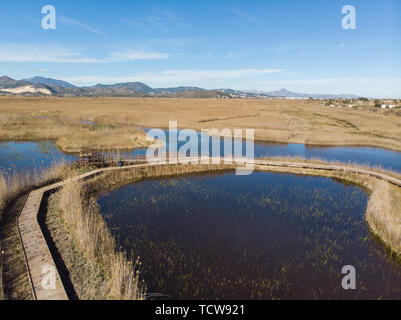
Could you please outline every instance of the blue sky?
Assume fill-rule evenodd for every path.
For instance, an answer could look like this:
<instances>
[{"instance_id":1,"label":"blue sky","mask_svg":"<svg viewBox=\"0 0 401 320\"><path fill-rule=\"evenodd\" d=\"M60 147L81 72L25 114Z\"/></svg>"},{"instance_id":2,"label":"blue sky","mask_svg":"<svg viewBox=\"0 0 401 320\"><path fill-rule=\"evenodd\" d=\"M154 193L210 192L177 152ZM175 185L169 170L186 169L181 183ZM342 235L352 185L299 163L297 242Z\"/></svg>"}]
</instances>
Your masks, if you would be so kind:
<instances>
[{"instance_id":1,"label":"blue sky","mask_svg":"<svg viewBox=\"0 0 401 320\"><path fill-rule=\"evenodd\" d=\"M112 1L88 0L74 1L0 0L0 73L19 79L36 75L62 79L78 85L135 81L141 81L153 87L165 87L185 85L215 88L253 89L266 91L286 88L293 91L313 93L351 93L373 97L401 97L401 0L348 0L344 1L330 0L211 1L207 0L199 1ZM349 4L356 8L356 30L344 30L341 25L342 17L341 8ZM42 30L41 21L44 16L41 12L43 5L53 5L56 10L56 30Z\"/></svg>"}]
</instances>

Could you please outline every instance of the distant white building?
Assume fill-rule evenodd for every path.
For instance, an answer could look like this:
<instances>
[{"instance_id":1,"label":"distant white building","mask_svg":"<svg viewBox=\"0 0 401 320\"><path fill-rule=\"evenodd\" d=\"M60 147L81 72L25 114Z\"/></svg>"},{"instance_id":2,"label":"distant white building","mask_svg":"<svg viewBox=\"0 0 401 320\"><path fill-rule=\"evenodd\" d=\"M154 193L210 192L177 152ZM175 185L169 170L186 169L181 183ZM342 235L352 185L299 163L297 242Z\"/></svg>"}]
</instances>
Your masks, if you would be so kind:
<instances>
[{"instance_id":1,"label":"distant white building","mask_svg":"<svg viewBox=\"0 0 401 320\"><path fill-rule=\"evenodd\" d=\"M381 107L382 109L391 108L389 109L395 108L395 105L390 105L382 104Z\"/></svg>"}]
</instances>

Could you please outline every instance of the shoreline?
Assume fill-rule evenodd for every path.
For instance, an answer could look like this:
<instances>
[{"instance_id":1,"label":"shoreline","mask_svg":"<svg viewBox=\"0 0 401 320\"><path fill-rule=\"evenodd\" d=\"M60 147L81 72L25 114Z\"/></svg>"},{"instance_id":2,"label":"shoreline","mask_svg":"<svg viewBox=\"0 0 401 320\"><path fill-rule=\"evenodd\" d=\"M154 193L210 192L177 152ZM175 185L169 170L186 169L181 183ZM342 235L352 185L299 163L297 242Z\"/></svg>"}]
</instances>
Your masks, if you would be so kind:
<instances>
[{"instance_id":1,"label":"shoreline","mask_svg":"<svg viewBox=\"0 0 401 320\"><path fill-rule=\"evenodd\" d=\"M287 146L292 144L305 146L307 148L318 148L322 149L341 148L369 148L394 152L401 154L401 146L399 149L381 145L344 143L331 143L327 144L315 143L293 142L288 142L277 140L265 140L258 138L254 139L254 144L259 144ZM62 152L66 155L70 155L77 156L79 153L79 151L73 151L63 150L63 148L57 144L57 139L55 138L45 139L47 138L39 139L35 138L31 140L26 138L18 139L5 139L0 136L0 144L5 143L36 143L49 143L53 144L56 149ZM143 149L149 146L137 146L132 148L122 147L113 148L112 150L115 152L128 152ZM105 148L93 148L92 150L96 152L106 152L111 149ZM168 130L168 128L163 128L159 128L163 130ZM201 132L198 130L192 129L199 133ZM182 130L180 127L178 130ZM222 135L221 138L225 138Z\"/></svg>"}]
</instances>

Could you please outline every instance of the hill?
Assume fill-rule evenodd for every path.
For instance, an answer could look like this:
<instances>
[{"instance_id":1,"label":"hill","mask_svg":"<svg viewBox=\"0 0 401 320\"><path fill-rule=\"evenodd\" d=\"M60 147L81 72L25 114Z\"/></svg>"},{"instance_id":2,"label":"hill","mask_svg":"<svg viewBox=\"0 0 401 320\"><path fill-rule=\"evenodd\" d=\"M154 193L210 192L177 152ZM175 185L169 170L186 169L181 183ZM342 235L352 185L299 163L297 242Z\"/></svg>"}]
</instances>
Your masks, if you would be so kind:
<instances>
[{"instance_id":1,"label":"hill","mask_svg":"<svg viewBox=\"0 0 401 320\"><path fill-rule=\"evenodd\" d=\"M36 77L20 80L15 80L6 76L0 77L0 94L39 94L78 97L171 97L194 98L281 98L304 99L310 98L323 99L336 99L340 98L347 99L357 98L358 96L347 94L336 95L318 94L312 94L292 92L284 88L277 91L250 91L227 89L214 89L210 90L191 86L183 86L167 88L153 88L141 82L131 82L111 84L98 84L91 86L79 87L65 81L51 78L40 77Z\"/></svg>"},{"instance_id":2,"label":"hill","mask_svg":"<svg viewBox=\"0 0 401 320\"><path fill-rule=\"evenodd\" d=\"M74 88L75 86L67 82L60 80L50 78L40 77L36 76L31 78L20 80L26 82L33 84L43 84L49 86L56 86L68 88Z\"/></svg>"}]
</instances>

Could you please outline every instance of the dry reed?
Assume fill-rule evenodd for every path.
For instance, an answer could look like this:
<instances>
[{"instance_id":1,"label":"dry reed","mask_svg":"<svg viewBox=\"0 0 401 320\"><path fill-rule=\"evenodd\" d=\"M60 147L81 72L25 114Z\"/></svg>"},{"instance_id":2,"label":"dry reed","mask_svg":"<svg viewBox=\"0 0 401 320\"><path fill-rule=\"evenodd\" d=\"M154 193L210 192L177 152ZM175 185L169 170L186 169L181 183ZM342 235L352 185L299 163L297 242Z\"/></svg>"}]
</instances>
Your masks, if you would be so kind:
<instances>
[{"instance_id":1,"label":"dry reed","mask_svg":"<svg viewBox=\"0 0 401 320\"><path fill-rule=\"evenodd\" d=\"M86 120L78 119L72 119L68 116L60 116L50 113L40 116L40 112L14 111L3 109L0 113L0 139L8 141L25 141L54 140L56 145L66 152L78 152L82 149L86 148L101 149L129 149L147 146L146 133L141 129L132 126L111 121L100 123L89 124Z\"/></svg>"},{"instance_id":2,"label":"dry reed","mask_svg":"<svg viewBox=\"0 0 401 320\"><path fill-rule=\"evenodd\" d=\"M66 98L0 97L1 110L0 115L22 117L26 114L41 115L41 130L28 130L29 125L3 127L0 120L0 137L13 135L17 137L23 133L27 136L32 131L43 138L48 128L53 128L48 123L55 117L77 121L82 120L90 120L100 124L136 125L144 127L167 128L169 120L177 120L180 128L204 129L217 128L255 128L255 139L266 141L289 143L303 143L317 145L353 145L374 146L396 150L401 150L401 136L400 116L395 113L375 109L374 112L368 108L346 109L324 107L322 101L283 100L214 99L176 99L120 98ZM43 115L50 118L43 120ZM121 140L115 139L118 145Z\"/></svg>"},{"instance_id":3,"label":"dry reed","mask_svg":"<svg viewBox=\"0 0 401 320\"><path fill-rule=\"evenodd\" d=\"M58 160L57 162L53 163L51 167L45 169L19 172L21 171L14 171L10 174L5 174L0 172L0 220L3 212L12 200L34 189L51 183L63 177L68 169L67 163L63 160Z\"/></svg>"},{"instance_id":4,"label":"dry reed","mask_svg":"<svg viewBox=\"0 0 401 320\"><path fill-rule=\"evenodd\" d=\"M124 300L132 300L143 299L144 293L144 289L139 280L139 273L138 271L139 261L132 262L128 260L125 252L118 250L114 239L101 216L98 212L95 203L84 199L82 187L78 182L72 182L66 184L60 192L60 207L64 221L73 233L81 249L90 261L95 261L101 266L110 282L108 295L111 299Z\"/></svg>"},{"instance_id":5,"label":"dry reed","mask_svg":"<svg viewBox=\"0 0 401 320\"><path fill-rule=\"evenodd\" d=\"M378 181L376 188L373 191L369 200L367 209L366 218L370 226L376 235L377 235L394 251L401 254L401 192L400 188L394 187L382 181Z\"/></svg>"}]
</instances>

